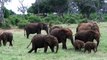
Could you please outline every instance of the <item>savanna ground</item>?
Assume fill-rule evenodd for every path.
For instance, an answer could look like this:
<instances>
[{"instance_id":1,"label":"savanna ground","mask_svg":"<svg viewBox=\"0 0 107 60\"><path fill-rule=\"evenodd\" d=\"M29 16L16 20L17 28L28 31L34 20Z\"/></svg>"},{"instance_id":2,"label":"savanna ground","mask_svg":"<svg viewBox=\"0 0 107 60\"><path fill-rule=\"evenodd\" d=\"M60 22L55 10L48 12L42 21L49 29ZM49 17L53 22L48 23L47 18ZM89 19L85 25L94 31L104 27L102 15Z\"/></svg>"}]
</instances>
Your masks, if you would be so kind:
<instances>
[{"instance_id":1,"label":"savanna ground","mask_svg":"<svg viewBox=\"0 0 107 60\"><path fill-rule=\"evenodd\" d=\"M7 46L1 46L0 49L0 60L107 60L107 39L106 41L107 37L107 33L106 35L107 31L107 22L103 22L105 23L98 23L100 28L101 34L100 44L98 48L98 51L95 53L93 52L89 54L88 53L80 52L75 51L70 42L70 40L67 40L67 45L68 49L66 50L62 50L61 46L62 47L61 43L60 45L58 53L52 53L49 47L47 53L44 53L43 50L45 49L41 48L43 49L38 49L37 53L31 52L33 53L26 53L31 49L31 45L29 48L26 48L29 43L30 42L32 37L34 36L32 35L31 34L29 39L28 40L25 36L24 38L24 31L19 29L15 29L9 30L7 31L12 31L14 36L13 47L9 47L7 43ZM63 27L66 27L71 28L75 35L75 30L77 26L77 24L73 24L69 25L65 24L62 24ZM42 34L45 34L44 30L43 32L42 30Z\"/></svg>"}]
</instances>

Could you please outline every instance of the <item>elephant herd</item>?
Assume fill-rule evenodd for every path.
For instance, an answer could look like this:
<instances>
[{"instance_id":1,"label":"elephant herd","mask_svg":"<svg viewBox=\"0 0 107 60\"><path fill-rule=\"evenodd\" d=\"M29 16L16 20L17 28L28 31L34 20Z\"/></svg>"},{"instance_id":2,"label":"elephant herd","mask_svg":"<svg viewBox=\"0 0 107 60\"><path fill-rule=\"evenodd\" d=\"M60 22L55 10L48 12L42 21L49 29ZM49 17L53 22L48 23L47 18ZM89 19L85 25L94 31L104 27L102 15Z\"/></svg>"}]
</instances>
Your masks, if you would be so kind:
<instances>
[{"instance_id":1,"label":"elephant herd","mask_svg":"<svg viewBox=\"0 0 107 60\"><path fill-rule=\"evenodd\" d=\"M73 38L73 34L72 30L71 30L68 28L64 28L60 26L54 26L50 25L48 28L48 25L43 23L33 23L26 25L24 29L26 33L27 37L28 38L29 38L29 34L36 33L38 34L34 36L31 41L29 45L28 44L28 48L29 46L32 42L32 49L27 53L31 53L34 49L35 52L37 52L37 48L44 48L44 52L46 52L48 47L48 45L53 53L54 51L54 50L55 45L57 49L56 50L57 53L59 46L58 48L58 43L62 43L62 49L67 49L66 42L68 38L71 42L71 43L75 49L76 50L81 50L81 48L84 48L84 52L88 50L88 52L91 52L92 49L95 53L97 50L97 48L99 44L100 40L100 33L99 28L97 24L98 23L92 22L88 22L86 23L81 23L77 26L76 31L75 38ZM41 30L45 30L47 33L47 35L43 35L39 33L41 33ZM92 41L96 40L97 44Z\"/></svg>"},{"instance_id":2,"label":"elephant herd","mask_svg":"<svg viewBox=\"0 0 107 60\"><path fill-rule=\"evenodd\" d=\"M32 37L31 41L27 47L28 48L32 43L32 47L31 50L28 51L28 53L31 53L34 49L35 54L36 53L38 48L44 48L44 52L46 53L48 48L48 45L53 53L56 46L56 51L55 51L57 54L59 47L59 43L62 43L62 49L67 49L67 44L66 46L67 39L69 39L75 50L79 50L79 51L84 48L84 52L89 51L87 52L91 52L92 49L95 53L97 50L97 48L99 44L100 40L100 34L99 25L98 27L97 23L93 22L88 22L86 23L82 23L78 24L77 29L76 27L76 32L75 36L73 34L72 30L70 28L66 28L59 26L55 26L49 25L48 27L48 24L42 23L31 23L26 25L24 29L24 36L25 34L28 39L29 37L30 34L38 33ZM10 42L10 46L13 46L12 42L13 38L13 34L9 32L4 32L0 34L0 47L1 45L1 41L3 41L3 45L6 45L6 42ZM45 35L41 34L41 30L45 30L47 33L47 35ZM94 42L95 39L97 43ZM74 39L73 36L75 37Z\"/></svg>"}]
</instances>

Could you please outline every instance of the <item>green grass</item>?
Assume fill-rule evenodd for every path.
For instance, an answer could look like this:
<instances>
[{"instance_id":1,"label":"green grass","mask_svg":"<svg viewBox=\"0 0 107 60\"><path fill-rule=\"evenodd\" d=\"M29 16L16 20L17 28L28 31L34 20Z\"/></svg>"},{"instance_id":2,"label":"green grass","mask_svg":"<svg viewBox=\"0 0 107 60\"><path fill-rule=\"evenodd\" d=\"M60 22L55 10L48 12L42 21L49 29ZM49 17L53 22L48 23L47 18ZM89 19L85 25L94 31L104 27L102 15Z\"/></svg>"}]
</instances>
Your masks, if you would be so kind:
<instances>
[{"instance_id":1,"label":"green grass","mask_svg":"<svg viewBox=\"0 0 107 60\"><path fill-rule=\"evenodd\" d=\"M55 53L57 54L51 52L50 47L47 52L48 53L44 53L43 50L44 50L43 48L39 49L38 49L37 53L31 52L33 53L28 54L30 53L26 53L31 49L31 45L29 48L26 48L29 43L30 42L33 35L30 35L30 38L28 39L27 40L25 36L24 38L24 34L23 30L15 29L9 31L12 31L14 35L14 39L13 44L14 46L13 47L9 47L7 43L7 46L1 46L0 49L0 60L107 60L107 39L106 41L107 37L107 22L104 23L98 23L100 28L101 35L100 44L98 48L98 51L95 53L93 52L89 54L88 53L80 52L75 51L72 46L69 40L67 40L67 45L68 49L66 50L62 50L62 46L60 43L60 47L58 53ZM77 26L77 24L73 24L69 25L65 24L63 24L60 26L67 27L73 30L73 31L75 35L75 29ZM42 32L45 34L45 33L43 30Z\"/></svg>"}]
</instances>

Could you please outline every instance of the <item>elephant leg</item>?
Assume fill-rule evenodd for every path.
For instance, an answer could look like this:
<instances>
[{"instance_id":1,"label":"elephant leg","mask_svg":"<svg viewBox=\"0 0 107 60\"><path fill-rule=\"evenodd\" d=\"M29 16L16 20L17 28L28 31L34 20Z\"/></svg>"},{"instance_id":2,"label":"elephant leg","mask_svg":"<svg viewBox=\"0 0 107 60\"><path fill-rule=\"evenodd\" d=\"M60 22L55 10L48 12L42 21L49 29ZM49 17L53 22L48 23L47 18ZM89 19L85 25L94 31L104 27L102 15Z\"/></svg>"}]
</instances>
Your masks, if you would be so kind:
<instances>
[{"instance_id":1,"label":"elephant leg","mask_svg":"<svg viewBox=\"0 0 107 60\"><path fill-rule=\"evenodd\" d=\"M86 49L84 49L84 54L86 51Z\"/></svg>"},{"instance_id":2,"label":"elephant leg","mask_svg":"<svg viewBox=\"0 0 107 60\"><path fill-rule=\"evenodd\" d=\"M48 48L48 44L44 44L44 53L46 53Z\"/></svg>"},{"instance_id":3,"label":"elephant leg","mask_svg":"<svg viewBox=\"0 0 107 60\"><path fill-rule=\"evenodd\" d=\"M6 46L7 41L5 40L3 40L3 45Z\"/></svg>"},{"instance_id":4,"label":"elephant leg","mask_svg":"<svg viewBox=\"0 0 107 60\"><path fill-rule=\"evenodd\" d=\"M44 49L44 53L46 53L48 48L48 46L45 46Z\"/></svg>"},{"instance_id":5,"label":"elephant leg","mask_svg":"<svg viewBox=\"0 0 107 60\"><path fill-rule=\"evenodd\" d=\"M38 33L36 34L41 34L41 30L36 32Z\"/></svg>"},{"instance_id":6,"label":"elephant leg","mask_svg":"<svg viewBox=\"0 0 107 60\"><path fill-rule=\"evenodd\" d=\"M27 53L31 53L34 49L33 48Z\"/></svg>"},{"instance_id":7,"label":"elephant leg","mask_svg":"<svg viewBox=\"0 0 107 60\"><path fill-rule=\"evenodd\" d=\"M62 49L67 49L66 42L66 40L62 41Z\"/></svg>"},{"instance_id":8,"label":"elephant leg","mask_svg":"<svg viewBox=\"0 0 107 60\"><path fill-rule=\"evenodd\" d=\"M96 49L94 47L93 51L96 53Z\"/></svg>"},{"instance_id":9,"label":"elephant leg","mask_svg":"<svg viewBox=\"0 0 107 60\"><path fill-rule=\"evenodd\" d=\"M29 38L29 33L27 33L27 38Z\"/></svg>"},{"instance_id":10,"label":"elephant leg","mask_svg":"<svg viewBox=\"0 0 107 60\"><path fill-rule=\"evenodd\" d=\"M2 44L1 43L1 39L0 42L0 47Z\"/></svg>"},{"instance_id":11,"label":"elephant leg","mask_svg":"<svg viewBox=\"0 0 107 60\"><path fill-rule=\"evenodd\" d=\"M90 50L89 48L88 53L91 53L91 49Z\"/></svg>"},{"instance_id":12,"label":"elephant leg","mask_svg":"<svg viewBox=\"0 0 107 60\"><path fill-rule=\"evenodd\" d=\"M51 51L54 52L54 46L50 46Z\"/></svg>"},{"instance_id":13,"label":"elephant leg","mask_svg":"<svg viewBox=\"0 0 107 60\"><path fill-rule=\"evenodd\" d=\"M37 52L37 48L35 48L35 54Z\"/></svg>"},{"instance_id":14,"label":"elephant leg","mask_svg":"<svg viewBox=\"0 0 107 60\"><path fill-rule=\"evenodd\" d=\"M13 46L12 41L10 41L10 46Z\"/></svg>"},{"instance_id":15,"label":"elephant leg","mask_svg":"<svg viewBox=\"0 0 107 60\"><path fill-rule=\"evenodd\" d=\"M37 50L34 48L36 48L34 44L32 44L32 49L29 51L27 52L30 53L34 50Z\"/></svg>"}]
</instances>

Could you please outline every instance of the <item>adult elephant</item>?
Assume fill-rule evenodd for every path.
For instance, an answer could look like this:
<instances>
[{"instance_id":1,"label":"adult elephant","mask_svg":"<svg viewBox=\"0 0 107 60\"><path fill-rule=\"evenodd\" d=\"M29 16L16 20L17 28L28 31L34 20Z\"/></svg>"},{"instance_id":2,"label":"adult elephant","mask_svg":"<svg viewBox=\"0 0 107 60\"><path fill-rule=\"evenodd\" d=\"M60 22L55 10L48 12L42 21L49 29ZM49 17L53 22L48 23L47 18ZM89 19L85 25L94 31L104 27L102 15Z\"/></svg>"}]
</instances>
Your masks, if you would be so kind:
<instances>
[{"instance_id":1,"label":"adult elephant","mask_svg":"<svg viewBox=\"0 0 107 60\"><path fill-rule=\"evenodd\" d=\"M60 28L56 28L54 29L49 33L54 36L58 39L58 43L62 43L62 47L63 49L67 49L66 42L67 38L70 39L72 44L73 44L73 35L72 31L68 28L62 28L58 29Z\"/></svg>"},{"instance_id":2,"label":"adult elephant","mask_svg":"<svg viewBox=\"0 0 107 60\"><path fill-rule=\"evenodd\" d=\"M1 33L0 34L0 45L1 47L1 42L2 40L4 47L8 41L9 43L10 44L8 45L13 46L12 42L13 38L13 34L10 32L3 32Z\"/></svg>"},{"instance_id":3,"label":"adult elephant","mask_svg":"<svg viewBox=\"0 0 107 60\"><path fill-rule=\"evenodd\" d=\"M47 33L48 35L48 25L44 23L31 23L27 25L26 25L24 29L26 32L27 38L29 38L29 35L31 34L38 33L36 34L41 34L41 30L45 30ZM25 36L25 31L24 34Z\"/></svg>"},{"instance_id":4,"label":"adult elephant","mask_svg":"<svg viewBox=\"0 0 107 60\"><path fill-rule=\"evenodd\" d=\"M99 34L95 32L97 31L89 30L82 30L84 31L77 32L75 35L75 40L80 40L84 42L85 43L89 41L93 42L94 40L94 38L97 42L97 47L99 44Z\"/></svg>"},{"instance_id":5,"label":"adult elephant","mask_svg":"<svg viewBox=\"0 0 107 60\"><path fill-rule=\"evenodd\" d=\"M100 35L99 27L96 22L89 22L85 23L81 23L77 26L76 31L77 32L85 30L94 30L94 31L99 33Z\"/></svg>"},{"instance_id":6,"label":"adult elephant","mask_svg":"<svg viewBox=\"0 0 107 60\"><path fill-rule=\"evenodd\" d=\"M61 29L63 27L59 26L52 26L51 28L50 26L49 33L54 29L56 28Z\"/></svg>"}]
</instances>

